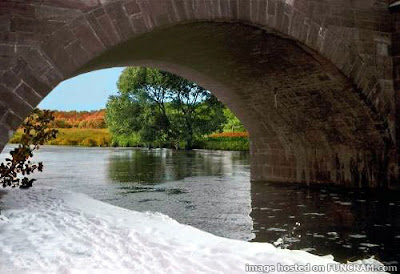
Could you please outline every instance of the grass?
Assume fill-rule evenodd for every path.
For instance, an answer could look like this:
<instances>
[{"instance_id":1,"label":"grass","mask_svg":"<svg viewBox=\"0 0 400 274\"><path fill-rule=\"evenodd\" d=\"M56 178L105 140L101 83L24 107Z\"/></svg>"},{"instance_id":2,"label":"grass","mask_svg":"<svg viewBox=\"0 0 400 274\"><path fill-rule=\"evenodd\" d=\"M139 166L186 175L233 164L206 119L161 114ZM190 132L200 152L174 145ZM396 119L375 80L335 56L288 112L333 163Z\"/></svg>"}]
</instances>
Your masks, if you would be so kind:
<instances>
[{"instance_id":1,"label":"grass","mask_svg":"<svg viewBox=\"0 0 400 274\"><path fill-rule=\"evenodd\" d=\"M50 141L45 144L52 145L78 146L95 147L106 147L111 145L111 136L108 129L88 129L71 128L67 129L58 129L59 133L56 139ZM10 141L10 143L19 143L19 140L22 134L22 130L18 130Z\"/></svg>"},{"instance_id":2,"label":"grass","mask_svg":"<svg viewBox=\"0 0 400 274\"><path fill-rule=\"evenodd\" d=\"M220 134L215 134L205 138L196 144L196 148L208 149L213 150L222 150L243 151L249 151L249 139L247 133L232 134L228 133L222 133Z\"/></svg>"}]
</instances>

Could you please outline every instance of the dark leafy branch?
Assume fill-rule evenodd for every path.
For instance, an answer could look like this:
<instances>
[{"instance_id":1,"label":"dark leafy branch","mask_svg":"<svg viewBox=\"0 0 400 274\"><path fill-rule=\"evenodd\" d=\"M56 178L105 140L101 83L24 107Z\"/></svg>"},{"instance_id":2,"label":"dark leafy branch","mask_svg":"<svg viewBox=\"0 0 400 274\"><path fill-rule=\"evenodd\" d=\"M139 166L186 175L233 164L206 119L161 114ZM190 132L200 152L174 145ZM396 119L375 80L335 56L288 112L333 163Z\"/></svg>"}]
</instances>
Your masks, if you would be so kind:
<instances>
[{"instance_id":1,"label":"dark leafy branch","mask_svg":"<svg viewBox=\"0 0 400 274\"><path fill-rule=\"evenodd\" d=\"M35 109L29 117L24 122L21 127L23 131L18 147L17 147L10 152L11 157L6 159L5 162L0 165L0 183L5 187L14 187L27 188L31 187L35 179L30 179L27 177L36 171L43 172L43 162L36 163L32 163L29 159L33 157L33 152L39 149L39 147L48 141L56 138L58 131L50 127L54 120L55 119L51 111Z\"/></svg>"}]
</instances>

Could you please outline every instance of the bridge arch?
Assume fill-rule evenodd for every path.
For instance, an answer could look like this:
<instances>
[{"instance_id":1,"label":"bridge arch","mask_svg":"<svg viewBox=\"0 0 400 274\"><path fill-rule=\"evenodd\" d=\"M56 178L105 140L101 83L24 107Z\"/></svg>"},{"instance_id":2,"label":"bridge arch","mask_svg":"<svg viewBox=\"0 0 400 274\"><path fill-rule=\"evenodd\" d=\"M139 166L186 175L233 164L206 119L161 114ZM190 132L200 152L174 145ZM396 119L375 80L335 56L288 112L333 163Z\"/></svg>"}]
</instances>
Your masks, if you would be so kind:
<instances>
[{"instance_id":1,"label":"bridge arch","mask_svg":"<svg viewBox=\"0 0 400 274\"><path fill-rule=\"evenodd\" d=\"M7 140L6 131L15 129L32 108L60 82L74 75L90 70L118 65L138 65L153 66L173 72L195 81L209 89L235 112L249 130L252 142L252 179L259 180L322 183L332 183L355 186L389 184L396 176L396 165L394 147L395 133L393 88L389 83L387 65L369 61L372 57L385 63L390 43L385 34L390 31L384 10L379 0L367 9L357 1L324 1L318 4L310 0L197 0L79 1L47 1L18 6L9 20L9 32L15 34L14 51L10 50L8 67L2 73L4 95L0 102L3 107L1 143ZM373 29L360 29L359 24L369 14L373 14L376 22ZM361 16L341 15L348 8ZM372 45L378 52L366 52L365 48ZM358 46L363 40L366 45Z\"/></svg>"}]
</instances>

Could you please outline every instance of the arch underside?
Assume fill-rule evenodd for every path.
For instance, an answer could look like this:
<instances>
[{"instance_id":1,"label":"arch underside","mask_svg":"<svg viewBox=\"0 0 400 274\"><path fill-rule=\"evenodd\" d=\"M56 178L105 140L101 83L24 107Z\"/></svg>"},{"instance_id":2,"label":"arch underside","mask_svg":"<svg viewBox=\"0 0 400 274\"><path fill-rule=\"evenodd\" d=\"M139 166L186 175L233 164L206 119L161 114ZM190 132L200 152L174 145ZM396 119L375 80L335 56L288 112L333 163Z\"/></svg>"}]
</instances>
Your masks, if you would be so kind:
<instances>
[{"instance_id":1,"label":"arch underside","mask_svg":"<svg viewBox=\"0 0 400 274\"><path fill-rule=\"evenodd\" d=\"M390 149L380 120L363 101L352 83L329 62L314 52L289 39L280 36L275 33L237 23L209 23L204 22L178 25L154 31L129 40L105 52L79 69L75 74L102 68L117 66L146 66L155 67L175 73L198 83L211 91L237 115L248 130L251 136L252 180L269 181L319 183L331 183L349 186L378 186L390 183L391 161Z\"/></svg>"}]
</instances>

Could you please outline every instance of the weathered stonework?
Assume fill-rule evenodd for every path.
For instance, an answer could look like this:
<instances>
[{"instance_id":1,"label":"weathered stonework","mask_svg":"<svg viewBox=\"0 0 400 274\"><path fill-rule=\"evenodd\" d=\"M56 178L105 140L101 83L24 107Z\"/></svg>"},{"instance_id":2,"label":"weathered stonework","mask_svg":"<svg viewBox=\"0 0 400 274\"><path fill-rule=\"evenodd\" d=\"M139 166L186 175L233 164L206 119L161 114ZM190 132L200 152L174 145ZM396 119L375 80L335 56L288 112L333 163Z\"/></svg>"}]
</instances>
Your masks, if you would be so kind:
<instances>
[{"instance_id":1,"label":"weathered stonework","mask_svg":"<svg viewBox=\"0 0 400 274\"><path fill-rule=\"evenodd\" d=\"M9 131L14 130L38 103L60 82L84 71L119 65L150 65L174 72L198 82L211 90L239 116L250 132L252 143L252 179L259 180L322 183L332 183L350 186L382 186L399 187L398 179L399 153L397 147L400 140L398 110L400 106L398 92L400 75L398 42L399 14L389 12L387 0L148 0L8 0L0 2L0 148L7 142Z\"/></svg>"}]
</instances>

